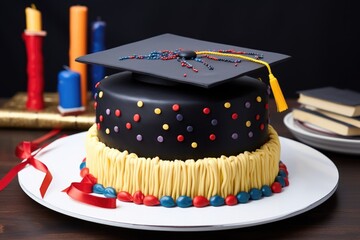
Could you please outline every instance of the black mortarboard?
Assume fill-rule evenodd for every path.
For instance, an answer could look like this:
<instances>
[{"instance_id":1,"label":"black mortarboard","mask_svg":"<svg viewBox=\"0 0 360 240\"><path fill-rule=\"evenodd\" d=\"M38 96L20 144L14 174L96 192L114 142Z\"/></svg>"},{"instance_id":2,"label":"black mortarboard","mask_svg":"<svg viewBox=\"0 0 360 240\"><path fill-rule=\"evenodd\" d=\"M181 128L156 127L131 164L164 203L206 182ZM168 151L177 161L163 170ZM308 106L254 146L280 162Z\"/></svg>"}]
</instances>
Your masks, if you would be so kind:
<instances>
[{"instance_id":1,"label":"black mortarboard","mask_svg":"<svg viewBox=\"0 0 360 240\"><path fill-rule=\"evenodd\" d=\"M130 71L136 76L144 80L154 81L156 79L167 82L173 83L175 82L209 88L265 67L269 69L269 74L273 77L270 69L270 65L283 61L290 57L282 54L210 42L169 34L164 34L158 36L106 50L89 54L75 59L79 62L106 66L106 67Z\"/></svg>"}]
</instances>

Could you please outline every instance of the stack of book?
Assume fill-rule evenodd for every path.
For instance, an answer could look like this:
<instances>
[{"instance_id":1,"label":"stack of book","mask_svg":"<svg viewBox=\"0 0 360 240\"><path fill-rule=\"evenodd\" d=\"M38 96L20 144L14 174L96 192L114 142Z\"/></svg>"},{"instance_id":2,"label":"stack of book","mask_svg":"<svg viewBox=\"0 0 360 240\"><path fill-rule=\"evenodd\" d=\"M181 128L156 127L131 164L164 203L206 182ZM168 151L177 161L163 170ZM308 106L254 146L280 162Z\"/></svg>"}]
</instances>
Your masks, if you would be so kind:
<instances>
[{"instance_id":1,"label":"stack of book","mask_svg":"<svg viewBox=\"0 0 360 240\"><path fill-rule=\"evenodd\" d=\"M307 126L314 127L313 129L322 130L325 132L347 137L360 136L360 93L352 90L335 88L336 87L322 87L324 88L319 88L301 91L298 92L299 95L298 102L301 106L293 109L293 118Z\"/></svg>"}]
</instances>

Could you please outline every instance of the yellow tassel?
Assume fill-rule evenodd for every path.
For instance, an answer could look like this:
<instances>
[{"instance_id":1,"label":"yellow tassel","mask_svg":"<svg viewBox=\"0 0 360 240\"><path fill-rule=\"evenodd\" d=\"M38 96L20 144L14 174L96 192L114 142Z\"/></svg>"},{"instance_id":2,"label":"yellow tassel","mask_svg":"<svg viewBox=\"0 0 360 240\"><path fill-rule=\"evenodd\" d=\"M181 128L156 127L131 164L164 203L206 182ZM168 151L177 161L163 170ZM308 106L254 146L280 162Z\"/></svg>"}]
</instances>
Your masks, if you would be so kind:
<instances>
[{"instance_id":1,"label":"yellow tassel","mask_svg":"<svg viewBox=\"0 0 360 240\"><path fill-rule=\"evenodd\" d=\"M278 113L279 112L282 112L288 109L288 106L286 102L280 87L278 81L273 75L274 74L269 74L269 80L270 86L272 90L276 104Z\"/></svg>"},{"instance_id":2,"label":"yellow tassel","mask_svg":"<svg viewBox=\"0 0 360 240\"><path fill-rule=\"evenodd\" d=\"M261 60L251 58L251 57L235 54L207 51L200 51L196 52L197 55L206 54L210 54L220 56L238 58L244 59L253 62L260 64L261 64L267 67L269 74L269 80L270 86L272 90L277 107L277 112L282 112L288 109L288 107L280 87L278 82L276 78L273 75L271 71L270 65L266 62Z\"/></svg>"}]
</instances>

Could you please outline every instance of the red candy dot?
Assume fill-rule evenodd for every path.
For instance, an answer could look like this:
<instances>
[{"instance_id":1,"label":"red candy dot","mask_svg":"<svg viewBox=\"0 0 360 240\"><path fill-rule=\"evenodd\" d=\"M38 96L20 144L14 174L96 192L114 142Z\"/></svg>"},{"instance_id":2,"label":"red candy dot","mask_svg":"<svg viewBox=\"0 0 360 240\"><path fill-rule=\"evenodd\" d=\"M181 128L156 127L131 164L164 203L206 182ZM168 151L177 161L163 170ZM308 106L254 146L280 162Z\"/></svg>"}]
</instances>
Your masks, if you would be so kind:
<instances>
[{"instance_id":1,"label":"red candy dot","mask_svg":"<svg viewBox=\"0 0 360 240\"><path fill-rule=\"evenodd\" d=\"M193 205L196 207L204 207L209 205L209 200L203 196L197 196L195 197L194 197L193 201Z\"/></svg>"},{"instance_id":2,"label":"red candy dot","mask_svg":"<svg viewBox=\"0 0 360 240\"><path fill-rule=\"evenodd\" d=\"M210 113L210 109L208 108L204 108L203 111L204 114L209 114Z\"/></svg>"},{"instance_id":3,"label":"red candy dot","mask_svg":"<svg viewBox=\"0 0 360 240\"><path fill-rule=\"evenodd\" d=\"M277 182L274 182L271 186L272 192L275 193L280 193L282 191L282 187L281 183Z\"/></svg>"},{"instance_id":4,"label":"red candy dot","mask_svg":"<svg viewBox=\"0 0 360 240\"><path fill-rule=\"evenodd\" d=\"M100 123L97 123L97 130L100 130L101 128Z\"/></svg>"},{"instance_id":5,"label":"red candy dot","mask_svg":"<svg viewBox=\"0 0 360 240\"><path fill-rule=\"evenodd\" d=\"M285 186L289 186L289 182L288 177L285 177L283 178L285 182Z\"/></svg>"},{"instance_id":6,"label":"red candy dot","mask_svg":"<svg viewBox=\"0 0 360 240\"><path fill-rule=\"evenodd\" d=\"M265 106L266 111L269 107L268 103L266 104L265 105Z\"/></svg>"},{"instance_id":7,"label":"red candy dot","mask_svg":"<svg viewBox=\"0 0 360 240\"><path fill-rule=\"evenodd\" d=\"M140 120L140 115L139 114L135 114L133 117L133 119L135 122L139 122Z\"/></svg>"},{"instance_id":8,"label":"red candy dot","mask_svg":"<svg viewBox=\"0 0 360 240\"><path fill-rule=\"evenodd\" d=\"M256 120L259 120L260 119L260 115L258 113L255 117Z\"/></svg>"},{"instance_id":9,"label":"red candy dot","mask_svg":"<svg viewBox=\"0 0 360 240\"><path fill-rule=\"evenodd\" d=\"M117 199L121 201L128 202L132 202L133 200L133 198L131 194L125 191L120 191L117 195Z\"/></svg>"},{"instance_id":10,"label":"red candy dot","mask_svg":"<svg viewBox=\"0 0 360 240\"><path fill-rule=\"evenodd\" d=\"M225 198L225 201L226 205L232 206L237 204L238 202L236 196L235 196L231 194L229 195Z\"/></svg>"},{"instance_id":11,"label":"red candy dot","mask_svg":"<svg viewBox=\"0 0 360 240\"><path fill-rule=\"evenodd\" d=\"M260 125L260 129L263 130L264 130L265 126L263 123Z\"/></svg>"},{"instance_id":12,"label":"red candy dot","mask_svg":"<svg viewBox=\"0 0 360 240\"><path fill-rule=\"evenodd\" d=\"M87 175L89 174L89 168L85 167L83 168L82 168L80 172L80 176L83 178Z\"/></svg>"},{"instance_id":13,"label":"red candy dot","mask_svg":"<svg viewBox=\"0 0 360 240\"><path fill-rule=\"evenodd\" d=\"M136 191L133 195L133 202L136 204L143 204L143 201L145 196L144 195L141 191Z\"/></svg>"},{"instance_id":14,"label":"red candy dot","mask_svg":"<svg viewBox=\"0 0 360 240\"><path fill-rule=\"evenodd\" d=\"M216 137L215 134L210 134L209 137L210 140L213 141L217 138Z\"/></svg>"},{"instance_id":15,"label":"red candy dot","mask_svg":"<svg viewBox=\"0 0 360 240\"><path fill-rule=\"evenodd\" d=\"M95 84L95 88L97 88L100 84L100 82L98 82Z\"/></svg>"},{"instance_id":16,"label":"red candy dot","mask_svg":"<svg viewBox=\"0 0 360 240\"><path fill-rule=\"evenodd\" d=\"M126 128L130 130L132 127L131 123L126 123Z\"/></svg>"},{"instance_id":17,"label":"red candy dot","mask_svg":"<svg viewBox=\"0 0 360 240\"><path fill-rule=\"evenodd\" d=\"M160 204L160 202L157 197L156 197L152 195L148 195L146 196L145 196L143 200L143 204L147 206L156 206Z\"/></svg>"},{"instance_id":18,"label":"red candy dot","mask_svg":"<svg viewBox=\"0 0 360 240\"><path fill-rule=\"evenodd\" d=\"M97 102L95 100L93 107L94 105L94 109L98 108L97 107Z\"/></svg>"},{"instance_id":19,"label":"red candy dot","mask_svg":"<svg viewBox=\"0 0 360 240\"><path fill-rule=\"evenodd\" d=\"M184 136L182 135L178 135L177 137L177 141L182 142L184 141Z\"/></svg>"},{"instance_id":20,"label":"red candy dot","mask_svg":"<svg viewBox=\"0 0 360 240\"><path fill-rule=\"evenodd\" d=\"M174 104L172 107L172 110L176 112L179 111L180 107L178 104Z\"/></svg>"},{"instance_id":21,"label":"red candy dot","mask_svg":"<svg viewBox=\"0 0 360 240\"><path fill-rule=\"evenodd\" d=\"M99 121L102 122L104 118L103 115L100 115L99 117Z\"/></svg>"},{"instance_id":22,"label":"red candy dot","mask_svg":"<svg viewBox=\"0 0 360 240\"><path fill-rule=\"evenodd\" d=\"M115 112L115 116L119 117L121 115L121 111L118 109L116 109Z\"/></svg>"},{"instance_id":23,"label":"red candy dot","mask_svg":"<svg viewBox=\"0 0 360 240\"><path fill-rule=\"evenodd\" d=\"M237 113L233 113L231 117L232 117L233 120L236 120L238 118L238 114Z\"/></svg>"},{"instance_id":24,"label":"red candy dot","mask_svg":"<svg viewBox=\"0 0 360 240\"><path fill-rule=\"evenodd\" d=\"M279 162L279 168L283 169L287 169L287 168L285 164L281 162L280 164Z\"/></svg>"}]
</instances>

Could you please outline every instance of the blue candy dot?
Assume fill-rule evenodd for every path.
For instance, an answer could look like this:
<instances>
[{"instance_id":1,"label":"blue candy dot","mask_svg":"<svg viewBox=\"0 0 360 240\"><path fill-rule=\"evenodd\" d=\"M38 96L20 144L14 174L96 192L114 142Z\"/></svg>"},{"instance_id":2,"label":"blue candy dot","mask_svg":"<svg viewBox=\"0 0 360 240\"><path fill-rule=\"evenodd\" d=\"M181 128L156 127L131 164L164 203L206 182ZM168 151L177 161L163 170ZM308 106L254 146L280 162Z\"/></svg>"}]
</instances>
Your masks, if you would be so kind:
<instances>
[{"instance_id":1,"label":"blue candy dot","mask_svg":"<svg viewBox=\"0 0 360 240\"><path fill-rule=\"evenodd\" d=\"M259 200L262 196L262 191L256 188L252 188L250 191L250 198L253 200Z\"/></svg>"},{"instance_id":2,"label":"blue candy dot","mask_svg":"<svg viewBox=\"0 0 360 240\"><path fill-rule=\"evenodd\" d=\"M111 187L106 187L108 188L105 188L104 192L104 196L108 198L116 198L117 196L115 189Z\"/></svg>"},{"instance_id":3,"label":"blue candy dot","mask_svg":"<svg viewBox=\"0 0 360 240\"><path fill-rule=\"evenodd\" d=\"M214 126L215 126L219 123L218 122L216 119L212 119L214 120L211 120L211 124Z\"/></svg>"},{"instance_id":4,"label":"blue candy dot","mask_svg":"<svg viewBox=\"0 0 360 240\"><path fill-rule=\"evenodd\" d=\"M280 169L278 175L282 177L287 177L286 171L285 171L282 169Z\"/></svg>"},{"instance_id":5,"label":"blue candy dot","mask_svg":"<svg viewBox=\"0 0 360 240\"><path fill-rule=\"evenodd\" d=\"M235 140L238 139L238 134L237 133L233 133L231 137L233 137L231 138Z\"/></svg>"},{"instance_id":6,"label":"blue candy dot","mask_svg":"<svg viewBox=\"0 0 360 240\"><path fill-rule=\"evenodd\" d=\"M282 187L285 187L286 185L284 178L281 176L277 176L275 180L275 181L280 183Z\"/></svg>"},{"instance_id":7,"label":"blue candy dot","mask_svg":"<svg viewBox=\"0 0 360 240\"><path fill-rule=\"evenodd\" d=\"M188 132L192 132L193 131L193 127L191 126L187 126L187 128L186 128Z\"/></svg>"},{"instance_id":8,"label":"blue candy dot","mask_svg":"<svg viewBox=\"0 0 360 240\"><path fill-rule=\"evenodd\" d=\"M162 198L161 196L160 203L162 206L170 208L176 206L176 205L172 197L170 196L163 196Z\"/></svg>"},{"instance_id":9,"label":"blue candy dot","mask_svg":"<svg viewBox=\"0 0 360 240\"><path fill-rule=\"evenodd\" d=\"M266 197L270 196L272 195L272 191L270 187L271 186L265 185L261 188L262 195Z\"/></svg>"},{"instance_id":10,"label":"blue candy dot","mask_svg":"<svg viewBox=\"0 0 360 240\"><path fill-rule=\"evenodd\" d=\"M177 198L176 202L177 206L182 207L180 208L184 208L192 206L192 199L190 197L186 196L181 196Z\"/></svg>"},{"instance_id":11,"label":"blue candy dot","mask_svg":"<svg viewBox=\"0 0 360 240\"><path fill-rule=\"evenodd\" d=\"M86 168L86 162L82 162L80 165L80 170L84 168L85 166Z\"/></svg>"},{"instance_id":12,"label":"blue candy dot","mask_svg":"<svg viewBox=\"0 0 360 240\"><path fill-rule=\"evenodd\" d=\"M214 206L217 207L215 206L220 206L224 205L225 201L224 198L218 195L214 195L216 196L212 196L210 199L210 205Z\"/></svg>"},{"instance_id":13,"label":"blue candy dot","mask_svg":"<svg viewBox=\"0 0 360 240\"><path fill-rule=\"evenodd\" d=\"M179 114L178 115L177 113L176 118L178 121L182 121L183 119L183 115Z\"/></svg>"},{"instance_id":14,"label":"blue candy dot","mask_svg":"<svg viewBox=\"0 0 360 240\"><path fill-rule=\"evenodd\" d=\"M248 192L242 191L236 195L237 199L239 203L246 203L248 202L250 198L250 194Z\"/></svg>"},{"instance_id":15,"label":"blue candy dot","mask_svg":"<svg viewBox=\"0 0 360 240\"><path fill-rule=\"evenodd\" d=\"M103 185L101 184L94 184L93 189L93 193L102 194L103 194L105 189Z\"/></svg>"}]
</instances>

